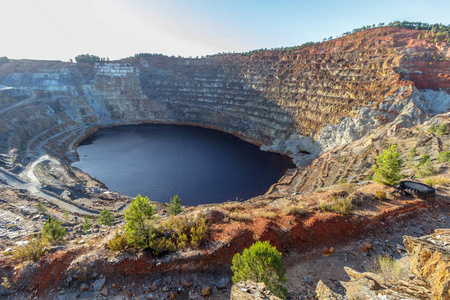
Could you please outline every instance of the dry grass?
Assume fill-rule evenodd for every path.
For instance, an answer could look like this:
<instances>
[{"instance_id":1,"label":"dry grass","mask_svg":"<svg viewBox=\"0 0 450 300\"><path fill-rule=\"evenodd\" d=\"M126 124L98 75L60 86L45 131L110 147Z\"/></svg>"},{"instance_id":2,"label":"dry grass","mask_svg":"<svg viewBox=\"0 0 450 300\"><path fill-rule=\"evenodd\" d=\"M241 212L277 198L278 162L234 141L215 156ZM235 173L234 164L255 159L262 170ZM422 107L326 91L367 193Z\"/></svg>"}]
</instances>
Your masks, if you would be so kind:
<instances>
[{"instance_id":1,"label":"dry grass","mask_svg":"<svg viewBox=\"0 0 450 300\"><path fill-rule=\"evenodd\" d=\"M279 214L277 212L268 210L260 210L255 213L255 217L260 218L264 218L272 220L277 220L279 218Z\"/></svg>"},{"instance_id":2,"label":"dry grass","mask_svg":"<svg viewBox=\"0 0 450 300\"><path fill-rule=\"evenodd\" d=\"M368 270L381 276L389 286L398 283L399 280L406 280L409 273L408 270L408 263L410 262L404 259L400 260L395 260L390 256L384 255L386 256L378 256L374 262L372 267Z\"/></svg>"},{"instance_id":3,"label":"dry grass","mask_svg":"<svg viewBox=\"0 0 450 300\"><path fill-rule=\"evenodd\" d=\"M350 194L351 193L353 193L356 189L356 188L355 184L349 183L343 183L339 185L339 188L346 192Z\"/></svg>"},{"instance_id":4,"label":"dry grass","mask_svg":"<svg viewBox=\"0 0 450 300\"><path fill-rule=\"evenodd\" d=\"M301 216L306 214L307 212L304 208L298 205L292 205L285 207L282 211L283 214L288 215Z\"/></svg>"},{"instance_id":5,"label":"dry grass","mask_svg":"<svg viewBox=\"0 0 450 300\"><path fill-rule=\"evenodd\" d=\"M345 198L340 198L332 197L332 199L331 203L323 202L320 203L320 207L322 211L329 211L337 213L341 215L348 215L352 210L356 208L352 203L352 197L350 196Z\"/></svg>"},{"instance_id":6,"label":"dry grass","mask_svg":"<svg viewBox=\"0 0 450 300\"><path fill-rule=\"evenodd\" d=\"M234 220L240 222L251 222L253 218L252 219L252 215L243 213L241 212L236 211L228 214L228 218L232 220Z\"/></svg>"}]
</instances>

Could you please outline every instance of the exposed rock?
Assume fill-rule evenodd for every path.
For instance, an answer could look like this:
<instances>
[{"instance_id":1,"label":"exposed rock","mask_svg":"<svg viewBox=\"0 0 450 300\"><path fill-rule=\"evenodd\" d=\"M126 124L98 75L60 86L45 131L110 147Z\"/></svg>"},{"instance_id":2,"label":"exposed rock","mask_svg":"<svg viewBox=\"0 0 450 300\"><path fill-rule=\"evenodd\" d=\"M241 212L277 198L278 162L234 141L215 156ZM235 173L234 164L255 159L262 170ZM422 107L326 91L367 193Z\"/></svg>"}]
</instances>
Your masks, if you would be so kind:
<instances>
[{"instance_id":1,"label":"exposed rock","mask_svg":"<svg viewBox=\"0 0 450 300\"><path fill-rule=\"evenodd\" d=\"M83 283L82 283L80 287L81 292L82 291L86 291L89 290L89 286L87 284Z\"/></svg>"},{"instance_id":2,"label":"exposed rock","mask_svg":"<svg viewBox=\"0 0 450 300\"><path fill-rule=\"evenodd\" d=\"M108 296L109 292L109 291L107 287L105 287L101 290L100 294L106 297Z\"/></svg>"},{"instance_id":3,"label":"exposed rock","mask_svg":"<svg viewBox=\"0 0 450 300\"><path fill-rule=\"evenodd\" d=\"M105 278L103 278L96 280L93 284L93 286L94 290L98 291L102 289L104 287L105 283Z\"/></svg>"},{"instance_id":4,"label":"exposed rock","mask_svg":"<svg viewBox=\"0 0 450 300\"><path fill-rule=\"evenodd\" d=\"M149 287L149 291L151 292L155 292L157 289L157 283L156 282L152 282L154 283Z\"/></svg>"},{"instance_id":5,"label":"exposed rock","mask_svg":"<svg viewBox=\"0 0 450 300\"><path fill-rule=\"evenodd\" d=\"M448 246L450 239L450 229L438 229L431 235L418 238L407 236L404 237L404 243L410 258L409 264L411 272L415 275L406 280L400 280L394 284L389 284L379 275L369 272L361 273L345 266L345 270L351 279L349 282L340 282L346 290L345 298L332 298L337 296L321 282L318 283L316 290L319 299L431 299L441 299L446 300L450 299L450 250Z\"/></svg>"},{"instance_id":6,"label":"exposed rock","mask_svg":"<svg viewBox=\"0 0 450 300\"><path fill-rule=\"evenodd\" d=\"M211 288L208 286L206 286L202 288L201 291L201 295L204 297L210 296L211 294Z\"/></svg>"},{"instance_id":7,"label":"exposed rock","mask_svg":"<svg viewBox=\"0 0 450 300\"><path fill-rule=\"evenodd\" d=\"M430 284L431 291L434 299L450 299L450 249L448 245L448 241L450 238L450 229L442 230L437 230L433 235L420 238L405 236L404 241L405 247L411 258L410 267L413 274L423 279Z\"/></svg>"},{"instance_id":8,"label":"exposed rock","mask_svg":"<svg viewBox=\"0 0 450 300\"><path fill-rule=\"evenodd\" d=\"M226 287L230 281L230 280L231 279L223 277L225 278L220 279L219 281L216 285L216 286L218 289L222 289L226 288Z\"/></svg>"},{"instance_id":9,"label":"exposed rock","mask_svg":"<svg viewBox=\"0 0 450 300\"><path fill-rule=\"evenodd\" d=\"M342 300L345 298L344 297L331 291L331 289L330 289L320 280L318 283L315 291L318 299L321 300L326 300L324 299L331 300Z\"/></svg>"},{"instance_id":10,"label":"exposed rock","mask_svg":"<svg viewBox=\"0 0 450 300\"><path fill-rule=\"evenodd\" d=\"M264 300L281 300L280 298L274 295L266 288L264 283L255 283L251 281L247 281L245 282L241 282L232 286L231 291L230 300L253 300L257 299Z\"/></svg>"}]
</instances>

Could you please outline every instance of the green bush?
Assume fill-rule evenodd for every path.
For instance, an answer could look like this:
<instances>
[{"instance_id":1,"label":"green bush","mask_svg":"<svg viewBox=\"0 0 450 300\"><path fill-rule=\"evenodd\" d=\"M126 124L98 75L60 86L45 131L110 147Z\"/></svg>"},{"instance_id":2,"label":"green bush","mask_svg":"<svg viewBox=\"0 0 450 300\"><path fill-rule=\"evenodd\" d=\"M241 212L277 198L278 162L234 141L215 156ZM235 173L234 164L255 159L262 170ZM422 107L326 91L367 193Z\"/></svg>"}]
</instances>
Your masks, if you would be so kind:
<instances>
[{"instance_id":1,"label":"green bush","mask_svg":"<svg viewBox=\"0 0 450 300\"><path fill-rule=\"evenodd\" d=\"M151 205L148 197L143 198L141 195L138 195L134 201L130 204L129 208L125 211L126 229L126 233L128 238L128 242L133 245L139 247L143 249L148 248L150 242L153 238L154 232L154 226L152 221L155 219L156 210L155 205Z\"/></svg>"},{"instance_id":2,"label":"green bush","mask_svg":"<svg viewBox=\"0 0 450 300\"><path fill-rule=\"evenodd\" d=\"M176 195L172 198L171 198L169 203L167 204L169 213L171 215L176 215L180 214L183 210L182 208L182 204L181 200L178 195Z\"/></svg>"},{"instance_id":3,"label":"green bush","mask_svg":"<svg viewBox=\"0 0 450 300\"><path fill-rule=\"evenodd\" d=\"M429 132L434 133L436 132L436 127L434 123L432 123L427 129Z\"/></svg>"},{"instance_id":4,"label":"green bush","mask_svg":"<svg viewBox=\"0 0 450 300\"><path fill-rule=\"evenodd\" d=\"M407 167L412 167L414 163L414 159L417 155L416 147L412 148L408 153L408 158Z\"/></svg>"},{"instance_id":5,"label":"green bush","mask_svg":"<svg viewBox=\"0 0 450 300\"><path fill-rule=\"evenodd\" d=\"M286 271L281 253L267 241L263 242L258 241L249 248L244 250L242 256L238 253L233 257L231 269L234 274L232 278L234 283L238 283L242 281L251 280L255 282L264 282L270 291L279 297L283 299L287 296L287 289L281 284L286 282Z\"/></svg>"},{"instance_id":6,"label":"green bush","mask_svg":"<svg viewBox=\"0 0 450 300\"><path fill-rule=\"evenodd\" d=\"M47 239L40 237L34 237L29 239L27 244L20 246L18 246L13 254L14 258L21 259L31 261L36 261L47 254L46 247L48 243Z\"/></svg>"},{"instance_id":7,"label":"green bush","mask_svg":"<svg viewBox=\"0 0 450 300\"><path fill-rule=\"evenodd\" d=\"M84 222L82 226L82 228L85 233L92 228L92 221L86 216L84 216Z\"/></svg>"},{"instance_id":8,"label":"green bush","mask_svg":"<svg viewBox=\"0 0 450 300\"><path fill-rule=\"evenodd\" d=\"M431 160L427 159L423 164L418 164L415 168L416 173L417 177L422 178L435 175L436 173L436 171Z\"/></svg>"},{"instance_id":9,"label":"green bush","mask_svg":"<svg viewBox=\"0 0 450 300\"><path fill-rule=\"evenodd\" d=\"M114 224L114 217L110 210L105 208L100 212L98 220L98 223L102 225L113 226Z\"/></svg>"},{"instance_id":10,"label":"green bush","mask_svg":"<svg viewBox=\"0 0 450 300\"><path fill-rule=\"evenodd\" d=\"M47 210L45 206L43 204L39 203L36 205L36 209L38 213L45 213Z\"/></svg>"},{"instance_id":11,"label":"green bush","mask_svg":"<svg viewBox=\"0 0 450 300\"><path fill-rule=\"evenodd\" d=\"M108 242L108 248L112 251L124 251L128 246L127 238L126 234L116 233L113 238L109 241Z\"/></svg>"},{"instance_id":12,"label":"green bush","mask_svg":"<svg viewBox=\"0 0 450 300\"><path fill-rule=\"evenodd\" d=\"M450 162L450 151L443 151L441 152L440 152L438 156L438 160L442 163Z\"/></svg>"},{"instance_id":13,"label":"green bush","mask_svg":"<svg viewBox=\"0 0 450 300\"><path fill-rule=\"evenodd\" d=\"M447 134L448 130L447 124L445 123L441 124L437 129L437 135L440 137L446 134Z\"/></svg>"},{"instance_id":14,"label":"green bush","mask_svg":"<svg viewBox=\"0 0 450 300\"><path fill-rule=\"evenodd\" d=\"M157 227L154 231L154 234L149 244L150 248L155 255L160 255L178 250L184 249L189 246L195 248L199 247L205 239L209 230L209 223L203 215L199 215L196 217L190 216L186 216L179 218L173 218Z\"/></svg>"},{"instance_id":15,"label":"green bush","mask_svg":"<svg viewBox=\"0 0 450 300\"><path fill-rule=\"evenodd\" d=\"M373 166L374 173L374 177L375 181L388 185L393 185L399 182L403 177L400 173L402 162L398 151L396 151L396 146L397 145L393 144L386 150L381 154L377 156L376 161L377 166Z\"/></svg>"},{"instance_id":16,"label":"green bush","mask_svg":"<svg viewBox=\"0 0 450 300\"><path fill-rule=\"evenodd\" d=\"M42 231L42 235L52 241L58 240L62 240L64 237L66 233L66 229L61 226L61 221L55 219L49 218L47 221L44 225Z\"/></svg>"}]
</instances>

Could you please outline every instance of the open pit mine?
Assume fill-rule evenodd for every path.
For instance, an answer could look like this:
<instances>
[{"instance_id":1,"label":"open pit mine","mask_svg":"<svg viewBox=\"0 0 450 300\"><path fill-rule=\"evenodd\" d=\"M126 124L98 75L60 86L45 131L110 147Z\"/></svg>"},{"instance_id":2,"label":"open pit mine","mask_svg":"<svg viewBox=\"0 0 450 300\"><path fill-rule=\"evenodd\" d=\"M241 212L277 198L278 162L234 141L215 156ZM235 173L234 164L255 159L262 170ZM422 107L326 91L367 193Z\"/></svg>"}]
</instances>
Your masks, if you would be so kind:
<instances>
[{"instance_id":1,"label":"open pit mine","mask_svg":"<svg viewBox=\"0 0 450 300\"><path fill-rule=\"evenodd\" d=\"M339 280L345 280L344 265L357 269L372 257L386 252L398 255L417 251L410 238L404 249L402 235L420 236L430 234L436 228L449 227L449 163L440 161L440 152L449 151L450 141L448 133L440 134L427 130L431 126L439 127L450 122L450 45L430 38L418 38L419 30L383 27L364 31L292 51L275 50L258 52L251 55L222 54L204 58L179 58L151 55L93 64L55 61L9 60L0 64L0 251L0 277L4 279L0 291L1 297L64 299L107 297L151 299L225 299L246 289L249 295L253 287L231 289L230 259L257 240L269 241L283 254L288 270L287 286L291 299L308 299L315 294L316 283L320 293L337 297L345 291ZM78 160L77 145L101 128L144 123L193 125L230 133L263 149L291 156L297 168L290 170L264 194L246 201L185 207L181 216L202 214L208 221L208 232L200 246L159 253L126 249L119 252L110 251L107 241L124 231L124 213L134 199L111 190L101 182L71 165ZM393 187L381 185L372 180L376 156L395 143L405 163L414 146L418 154L401 170L405 177L419 181L414 166L425 153L434 164L436 194L433 199L422 199L412 195L402 195ZM63 241L45 246L47 254L35 262L27 262L14 255L16 248L30 242L29 236L39 234L49 217L61 221L66 233ZM449 299L448 242L440 246L447 260L446 275L439 279L447 282L447 290L418 271L414 273L417 279L422 278L421 292L436 295L434 299ZM332 199L351 197L353 210L346 215L324 209ZM96 221L104 208L110 210L114 216L114 226L99 225ZM161 223L170 218L166 204L154 202ZM347 272L353 280L359 280L362 275ZM424 247L429 241L413 240Z\"/></svg>"}]
</instances>

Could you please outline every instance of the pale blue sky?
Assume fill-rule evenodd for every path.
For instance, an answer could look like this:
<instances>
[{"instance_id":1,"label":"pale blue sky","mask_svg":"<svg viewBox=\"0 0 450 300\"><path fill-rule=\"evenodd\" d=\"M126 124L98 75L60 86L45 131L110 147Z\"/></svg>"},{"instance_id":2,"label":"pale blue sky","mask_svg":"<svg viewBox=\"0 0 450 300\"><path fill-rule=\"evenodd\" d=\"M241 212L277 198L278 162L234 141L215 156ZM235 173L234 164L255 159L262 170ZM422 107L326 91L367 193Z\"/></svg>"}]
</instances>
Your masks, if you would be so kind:
<instances>
[{"instance_id":1,"label":"pale blue sky","mask_svg":"<svg viewBox=\"0 0 450 300\"><path fill-rule=\"evenodd\" d=\"M131 56L139 52L160 53L167 55L198 56L223 52L238 52L256 49L298 45L310 41L320 41L325 37L336 36L361 26L386 22L403 20L450 24L450 0L425 1L421 0L382 0L368 1L341 0L311 1L229 0L225 1L203 0L159 0L14 0L3 3L0 15L1 37L0 55L15 58L53 59L67 60L83 52L116 59Z\"/></svg>"}]
</instances>

